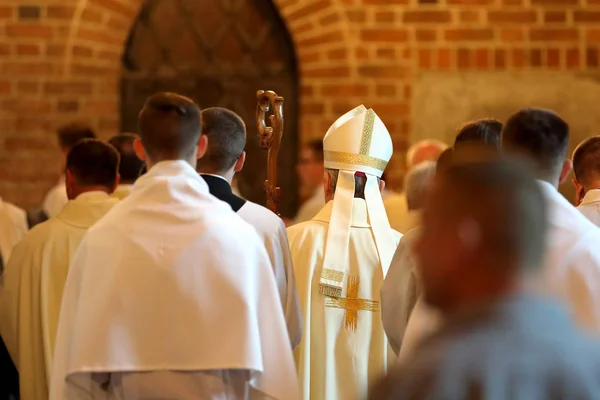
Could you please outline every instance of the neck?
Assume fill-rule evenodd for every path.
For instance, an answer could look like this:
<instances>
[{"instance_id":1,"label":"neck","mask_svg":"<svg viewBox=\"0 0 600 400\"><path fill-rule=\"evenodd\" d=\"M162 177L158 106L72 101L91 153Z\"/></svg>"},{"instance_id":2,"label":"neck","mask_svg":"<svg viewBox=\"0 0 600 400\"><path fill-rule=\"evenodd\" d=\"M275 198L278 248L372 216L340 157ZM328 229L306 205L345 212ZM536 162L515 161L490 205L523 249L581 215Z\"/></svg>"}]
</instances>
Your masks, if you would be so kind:
<instances>
[{"instance_id":1,"label":"neck","mask_svg":"<svg viewBox=\"0 0 600 400\"><path fill-rule=\"evenodd\" d=\"M104 192L108 194L112 193L112 190L104 186L98 185L96 186L88 186L80 188L76 188L71 190L68 197L70 201L75 199L82 194L92 192Z\"/></svg>"},{"instance_id":2,"label":"neck","mask_svg":"<svg viewBox=\"0 0 600 400\"><path fill-rule=\"evenodd\" d=\"M236 172L232 169L228 171L222 172L213 171L208 169L199 169L198 172L200 174L207 174L220 176L227 180L231 186L235 173Z\"/></svg>"},{"instance_id":3,"label":"neck","mask_svg":"<svg viewBox=\"0 0 600 400\"><path fill-rule=\"evenodd\" d=\"M196 161L195 155L194 157L184 158L185 157L177 158L167 158L158 160L154 160L149 158L147 158L146 163L148 172L151 168L152 168L157 164L161 162L170 161L184 161L194 168L196 167L197 159Z\"/></svg>"},{"instance_id":4,"label":"neck","mask_svg":"<svg viewBox=\"0 0 600 400\"><path fill-rule=\"evenodd\" d=\"M586 193L589 191L593 190L600 189L600 180L595 180L590 182L584 186L584 192Z\"/></svg>"}]
</instances>

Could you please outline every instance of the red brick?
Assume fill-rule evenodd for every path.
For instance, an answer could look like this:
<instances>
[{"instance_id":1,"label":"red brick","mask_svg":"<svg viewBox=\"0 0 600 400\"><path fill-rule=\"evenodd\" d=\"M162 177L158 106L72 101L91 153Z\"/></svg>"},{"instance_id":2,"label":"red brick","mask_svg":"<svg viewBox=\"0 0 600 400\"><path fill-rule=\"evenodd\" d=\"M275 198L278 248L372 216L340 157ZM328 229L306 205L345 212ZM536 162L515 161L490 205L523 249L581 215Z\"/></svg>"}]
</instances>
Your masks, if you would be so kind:
<instances>
[{"instance_id":1,"label":"red brick","mask_svg":"<svg viewBox=\"0 0 600 400\"><path fill-rule=\"evenodd\" d=\"M506 42L519 42L524 40L525 38L525 33L522 29L516 28L507 28L505 29L501 29L500 33L500 37L501 41Z\"/></svg>"},{"instance_id":2,"label":"red brick","mask_svg":"<svg viewBox=\"0 0 600 400\"><path fill-rule=\"evenodd\" d=\"M571 5L575 5L580 4L580 0L531 0L532 4L535 5L550 6Z\"/></svg>"},{"instance_id":3,"label":"red brick","mask_svg":"<svg viewBox=\"0 0 600 400\"><path fill-rule=\"evenodd\" d=\"M396 95L396 87L393 85L377 85L376 88L376 96L379 97L395 97Z\"/></svg>"},{"instance_id":4,"label":"red brick","mask_svg":"<svg viewBox=\"0 0 600 400\"><path fill-rule=\"evenodd\" d=\"M358 69L359 75L363 77L388 78L402 78L407 76L407 71L400 67L392 66L372 65L367 66L360 66Z\"/></svg>"},{"instance_id":5,"label":"red brick","mask_svg":"<svg viewBox=\"0 0 600 400\"><path fill-rule=\"evenodd\" d=\"M471 50L467 49L461 48L457 50L457 67L460 69L466 69L471 67L472 65L472 55Z\"/></svg>"},{"instance_id":6,"label":"red brick","mask_svg":"<svg viewBox=\"0 0 600 400\"><path fill-rule=\"evenodd\" d=\"M43 86L43 93L53 95L58 94L92 94L92 82L46 82Z\"/></svg>"},{"instance_id":7,"label":"red brick","mask_svg":"<svg viewBox=\"0 0 600 400\"><path fill-rule=\"evenodd\" d=\"M362 0L362 3L366 5L392 5L405 4L409 4L409 0Z\"/></svg>"},{"instance_id":8,"label":"red brick","mask_svg":"<svg viewBox=\"0 0 600 400\"><path fill-rule=\"evenodd\" d=\"M298 47L309 47L318 46L322 44L331 43L335 43L343 41L343 37L342 33L338 31L335 31L304 39L297 42Z\"/></svg>"},{"instance_id":9,"label":"red brick","mask_svg":"<svg viewBox=\"0 0 600 400\"><path fill-rule=\"evenodd\" d=\"M406 23L446 23L451 21L451 16L449 11L425 10L418 11L407 11L404 13L403 20Z\"/></svg>"},{"instance_id":10,"label":"red brick","mask_svg":"<svg viewBox=\"0 0 600 400\"><path fill-rule=\"evenodd\" d=\"M475 67L480 70L486 70L490 68L490 54L488 50L489 49L477 49L475 52Z\"/></svg>"},{"instance_id":11,"label":"red brick","mask_svg":"<svg viewBox=\"0 0 600 400\"><path fill-rule=\"evenodd\" d=\"M487 28L473 29L464 28L460 29L452 29L446 30L445 35L446 40L455 41L481 41L492 40L494 35L492 29Z\"/></svg>"},{"instance_id":12,"label":"red brick","mask_svg":"<svg viewBox=\"0 0 600 400\"><path fill-rule=\"evenodd\" d=\"M438 69L443 70L447 70L452 68L452 53L450 49L440 49L438 50L437 59L437 65Z\"/></svg>"},{"instance_id":13,"label":"red brick","mask_svg":"<svg viewBox=\"0 0 600 400\"><path fill-rule=\"evenodd\" d=\"M437 37L437 31L433 29L417 29L415 33L415 37L417 41L422 42L429 42L436 41Z\"/></svg>"},{"instance_id":14,"label":"red brick","mask_svg":"<svg viewBox=\"0 0 600 400\"><path fill-rule=\"evenodd\" d=\"M0 6L0 19L4 20L5 19L10 19L13 17L13 13L14 7L8 6Z\"/></svg>"},{"instance_id":15,"label":"red brick","mask_svg":"<svg viewBox=\"0 0 600 400\"><path fill-rule=\"evenodd\" d=\"M362 40L369 42L403 42L408 40L408 34L407 30L403 29L365 29L361 31L361 36Z\"/></svg>"},{"instance_id":16,"label":"red brick","mask_svg":"<svg viewBox=\"0 0 600 400\"><path fill-rule=\"evenodd\" d=\"M321 53L319 52L313 51L311 52L303 52L298 54L298 58L302 66L303 65L304 65L317 62L321 60Z\"/></svg>"},{"instance_id":17,"label":"red brick","mask_svg":"<svg viewBox=\"0 0 600 400\"><path fill-rule=\"evenodd\" d=\"M448 4L453 5L486 5L491 4L495 1L493 0L447 0Z\"/></svg>"},{"instance_id":18,"label":"red brick","mask_svg":"<svg viewBox=\"0 0 600 400\"><path fill-rule=\"evenodd\" d=\"M12 151L19 151L24 150L28 151L33 150L49 150L53 148L52 142L46 139L28 137L8 137L5 141L5 150ZM34 177L36 171L29 171ZM26 164L25 162L21 167Z\"/></svg>"},{"instance_id":19,"label":"red brick","mask_svg":"<svg viewBox=\"0 0 600 400\"><path fill-rule=\"evenodd\" d=\"M5 95L10 94L11 92L12 86L10 81L0 81L0 94Z\"/></svg>"},{"instance_id":20,"label":"red brick","mask_svg":"<svg viewBox=\"0 0 600 400\"><path fill-rule=\"evenodd\" d=\"M92 29L85 27L80 27L77 32L77 37L81 39L87 40L99 43L114 45L123 45L123 38L120 36L113 33L108 33L113 31L108 31L97 29Z\"/></svg>"},{"instance_id":21,"label":"red brick","mask_svg":"<svg viewBox=\"0 0 600 400\"><path fill-rule=\"evenodd\" d=\"M106 26L112 30L121 31L127 31L131 25L131 21L126 21L121 18L115 18L111 17L108 21L105 26Z\"/></svg>"},{"instance_id":22,"label":"red brick","mask_svg":"<svg viewBox=\"0 0 600 400\"><path fill-rule=\"evenodd\" d=\"M99 52L97 57L101 60L106 61L113 63L118 63L121 61L122 57L121 53L113 51L104 50Z\"/></svg>"},{"instance_id":23,"label":"red brick","mask_svg":"<svg viewBox=\"0 0 600 400\"><path fill-rule=\"evenodd\" d=\"M574 21L576 23L596 23L600 22L600 11L575 11L573 15Z\"/></svg>"},{"instance_id":24,"label":"red brick","mask_svg":"<svg viewBox=\"0 0 600 400\"><path fill-rule=\"evenodd\" d=\"M405 103L376 103L372 104L372 108L381 116L382 116L385 121L385 115L392 117L397 118L401 116L407 116L409 113L409 105Z\"/></svg>"},{"instance_id":25,"label":"red brick","mask_svg":"<svg viewBox=\"0 0 600 400\"><path fill-rule=\"evenodd\" d=\"M488 12L488 22L496 24L529 24L537 22L537 13L534 11L528 11L520 10L518 11L492 11Z\"/></svg>"},{"instance_id":26,"label":"red brick","mask_svg":"<svg viewBox=\"0 0 600 400\"><path fill-rule=\"evenodd\" d=\"M82 12L81 21L85 22L94 23L101 23L103 20L103 14L100 12L87 8Z\"/></svg>"},{"instance_id":27,"label":"red brick","mask_svg":"<svg viewBox=\"0 0 600 400\"><path fill-rule=\"evenodd\" d=\"M586 66L594 68L599 66L598 51L596 48L588 48L586 51Z\"/></svg>"},{"instance_id":28,"label":"red brick","mask_svg":"<svg viewBox=\"0 0 600 400\"><path fill-rule=\"evenodd\" d=\"M586 32L586 38L585 36L586 41L591 42L600 42L600 30L598 29L594 29Z\"/></svg>"},{"instance_id":29,"label":"red brick","mask_svg":"<svg viewBox=\"0 0 600 400\"><path fill-rule=\"evenodd\" d=\"M10 55L11 53L11 47L9 43L0 43L0 55L5 55L3 56Z\"/></svg>"},{"instance_id":30,"label":"red brick","mask_svg":"<svg viewBox=\"0 0 600 400\"><path fill-rule=\"evenodd\" d=\"M549 23L561 23L566 22L567 18L566 12L562 11L546 11L544 15L544 22Z\"/></svg>"},{"instance_id":31,"label":"red brick","mask_svg":"<svg viewBox=\"0 0 600 400\"><path fill-rule=\"evenodd\" d=\"M46 74L51 73L55 71L54 64L47 62L5 62L2 66L2 70L4 73L16 75L21 76L26 76L40 74Z\"/></svg>"},{"instance_id":32,"label":"red brick","mask_svg":"<svg viewBox=\"0 0 600 400\"><path fill-rule=\"evenodd\" d=\"M303 72L303 77L320 78L344 78L350 76L350 69L346 66L340 66L338 67L328 67L320 68L308 69Z\"/></svg>"},{"instance_id":33,"label":"red brick","mask_svg":"<svg viewBox=\"0 0 600 400\"><path fill-rule=\"evenodd\" d=\"M395 20L395 13L392 11L379 11L375 13L375 21L378 23L393 23Z\"/></svg>"},{"instance_id":34,"label":"red brick","mask_svg":"<svg viewBox=\"0 0 600 400\"><path fill-rule=\"evenodd\" d=\"M301 95L304 97L309 97L314 95L315 89L314 91L314 86L304 85L302 85L301 88Z\"/></svg>"},{"instance_id":35,"label":"red brick","mask_svg":"<svg viewBox=\"0 0 600 400\"><path fill-rule=\"evenodd\" d=\"M530 39L533 41L577 41L579 37L578 30L569 28L559 29L561 28L539 28L537 29L532 29L530 33Z\"/></svg>"},{"instance_id":36,"label":"red brick","mask_svg":"<svg viewBox=\"0 0 600 400\"><path fill-rule=\"evenodd\" d=\"M48 5L46 15L50 19L59 19L70 20L74 18L75 12L75 7L69 6Z\"/></svg>"},{"instance_id":37,"label":"red brick","mask_svg":"<svg viewBox=\"0 0 600 400\"><path fill-rule=\"evenodd\" d=\"M425 69L429 69L431 68L433 63L432 60L432 51L428 49L419 49L418 54L418 64L419 68Z\"/></svg>"},{"instance_id":38,"label":"red brick","mask_svg":"<svg viewBox=\"0 0 600 400\"><path fill-rule=\"evenodd\" d=\"M333 12L320 18L319 23L323 26L327 26L335 23L339 21L340 19L339 15L337 12Z\"/></svg>"},{"instance_id":39,"label":"red brick","mask_svg":"<svg viewBox=\"0 0 600 400\"><path fill-rule=\"evenodd\" d=\"M576 69L580 67L580 52L578 48L570 48L572 49L567 49L566 54L566 60L567 68L570 69Z\"/></svg>"},{"instance_id":40,"label":"red brick","mask_svg":"<svg viewBox=\"0 0 600 400\"><path fill-rule=\"evenodd\" d=\"M364 10L350 10L346 12L347 20L353 23L361 23L366 21L366 14Z\"/></svg>"},{"instance_id":41,"label":"red brick","mask_svg":"<svg viewBox=\"0 0 600 400\"><path fill-rule=\"evenodd\" d=\"M322 88L322 94L328 98L333 97L363 97L368 95L369 87L363 84L325 84Z\"/></svg>"},{"instance_id":42,"label":"red brick","mask_svg":"<svg viewBox=\"0 0 600 400\"><path fill-rule=\"evenodd\" d=\"M58 45L50 44L46 46L46 55L51 57L55 56L57 57L61 57L65 55L66 51L66 46L62 45Z\"/></svg>"},{"instance_id":43,"label":"red brick","mask_svg":"<svg viewBox=\"0 0 600 400\"><path fill-rule=\"evenodd\" d=\"M335 49L327 51L327 58L330 60L346 60L348 57L348 50L345 48L338 48L340 49Z\"/></svg>"},{"instance_id":44,"label":"red brick","mask_svg":"<svg viewBox=\"0 0 600 400\"><path fill-rule=\"evenodd\" d=\"M343 114L347 112L356 106L349 102L340 101L336 101L336 102L332 104L332 110L334 114L339 115ZM324 130L328 129L328 126L323 126Z\"/></svg>"},{"instance_id":45,"label":"red brick","mask_svg":"<svg viewBox=\"0 0 600 400\"><path fill-rule=\"evenodd\" d=\"M16 53L19 55L31 56L32 55L39 55L41 51L39 45L35 44L18 44L16 47Z\"/></svg>"},{"instance_id":46,"label":"red brick","mask_svg":"<svg viewBox=\"0 0 600 400\"><path fill-rule=\"evenodd\" d=\"M287 19L291 21L301 19L315 14L316 13L331 7L331 1L327 0L316 1L312 2L289 14L288 13Z\"/></svg>"},{"instance_id":47,"label":"red brick","mask_svg":"<svg viewBox=\"0 0 600 400\"><path fill-rule=\"evenodd\" d=\"M132 18L136 15L136 10L130 6L125 5L127 4L131 4L131 2L118 0L90 0L91 4L96 4L109 11L115 13L119 14L127 18Z\"/></svg>"},{"instance_id":48,"label":"red brick","mask_svg":"<svg viewBox=\"0 0 600 400\"><path fill-rule=\"evenodd\" d=\"M308 32L314 29L314 25L310 22L294 25L291 29L294 35L300 35L306 32Z\"/></svg>"},{"instance_id":49,"label":"red brick","mask_svg":"<svg viewBox=\"0 0 600 400\"><path fill-rule=\"evenodd\" d=\"M480 21L481 19L481 13L477 10L464 10L459 12L459 21L465 23L476 23Z\"/></svg>"},{"instance_id":50,"label":"red brick","mask_svg":"<svg viewBox=\"0 0 600 400\"><path fill-rule=\"evenodd\" d=\"M303 114L312 115L320 115L324 113L324 105L321 103L304 103L302 104L301 105L302 112Z\"/></svg>"},{"instance_id":51,"label":"red brick","mask_svg":"<svg viewBox=\"0 0 600 400\"><path fill-rule=\"evenodd\" d=\"M547 50L546 59L546 63L548 67L552 68L556 68L560 67L561 63L561 50L556 48L552 48Z\"/></svg>"},{"instance_id":52,"label":"red brick","mask_svg":"<svg viewBox=\"0 0 600 400\"><path fill-rule=\"evenodd\" d=\"M48 38L52 36L52 28L48 26L39 24L7 24L5 29L7 37L18 38Z\"/></svg>"},{"instance_id":53,"label":"red brick","mask_svg":"<svg viewBox=\"0 0 600 400\"><path fill-rule=\"evenodd\" d=\"M507 64L507 57L506 50L502 49L496 49L494 53L494 65L496 69L505 69Z\"/></svg>"},{"instance_id":54,"label":"red brick","mask_svg":"<svg viewBox=\"0 0 600 400\"><path fill-rule=\"evenodd\" d=\"M531 49L530 54L530 61L532 66L534 67L538 67L542 66L542 53L541 49Z\"/></svg>"},{"instance_id":55,"label":"red brick","mask_svg":"<svg viewBox=\"0 0 600 400\"><path fill-rule=\"evenodd\" d=\"M524 0L502 0L502 5L507 6L519 6L524 4Z\"/></svg>"},{"instance_id":56,"label":"red brick","mask_svg":"<svg viewBox=\"0 0 600 400\"><path fill-rule=\"evenodd\" d=\"M359 47L361 48L357 48L355 52L355 57L359 60L365 60L369 59L369 52L367 48Z\"/></svg>"},{"instance_id":57,"label":"red brick","mask_svg":"<svg viewBox=\"0 0 600 400\"><path fill-rule=\"evenodd\" d=\"M528 58L526 53L524 49L513 49L511 52L511 65L514 67L518 68L522 68L526 66Z\"/></svg>"},{"instance_id":58,"label":"red brick","mask_svg":"<svg viewBox=\"0 0 600 400\"><path fill-rule=\"evenodd\" d=\"M93 56L93 52L92 48L86 46L76 45L72 48L72 53L74 56L81 57L91 57Z\"/></svg>"},{"instance_id":59,"label":"red brick","mask_svg":"<svg viewBox=\"0 0 600 400\"><path fill-rule=\"evenodd\" d=\"M396 59L396 50L393 48L378 48L376 52L376 56L381 59L389 60L393 60Z\"/></svg>"}]
</instances>

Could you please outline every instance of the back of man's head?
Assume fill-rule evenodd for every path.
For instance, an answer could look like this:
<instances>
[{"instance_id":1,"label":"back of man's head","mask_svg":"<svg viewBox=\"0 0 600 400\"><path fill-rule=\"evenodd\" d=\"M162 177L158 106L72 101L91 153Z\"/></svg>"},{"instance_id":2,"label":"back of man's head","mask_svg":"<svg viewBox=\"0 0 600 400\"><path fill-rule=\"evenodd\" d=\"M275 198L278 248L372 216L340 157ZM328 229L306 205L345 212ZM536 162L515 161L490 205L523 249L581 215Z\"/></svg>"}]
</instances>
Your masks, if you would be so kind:
<instances>
[{"instance_id":1,"label":"back of man's head","mask_svg":"<svg viewBox=\"0 0 600 400\"><path fill-rule=\"evenodd\" d=\"M201 114L202 122L202 134L206 135L208 139L208 147L204 156L198 160L197 169L199 172L212 173L223 173L233 168L237 161L244 151L246 140L246 129L243 120L234 112L224 108L215 107L204 109Z\"/></svg>"},{"instance_id":2,"label":"back of man's head","mask_svg":"<svg viewBox=\"0 0 600 400\"><path fill-rule=\"evenodd\" d=\"M75 144L84 139L95 139L96 135L92 128L86 124L79 122L75 122L64 126L58 129L57 133L59 144L62 150L66 152L74 146Z\"/></svg>"},{"instance_id":3,"label":"back of man's head","mask_svg":"<svg viewBox=\"0 0 600 400\"><path fill-rule=\"evenodd\" d=\"M79 194L86 191L90 188L97 190L103 190L109 193L113 192L118 180L119 154L113 146L94 139L84 139L73 146L67 155L66 167L67 173L67 189L70 199L74 198Z\"/></svg>"},{"instance_id":4,"label":"back of man's head","mask_svg":"<svg viewBox=\"0 0 600 400\"><path fill-rule=\"evenodd\" d=\"M308 142L307 142L305 146L312 152L312 155L315 160L319 162L323 162L324 158L324 150L323 141L321 140L312 140Z\"/></svg>"},{"instance_id":5,"label":"back of man's head","mask_svg":"<svg viewBox=\"0 0 600 400\"><path fill-rule=\"evenodd\" d=\"M201 122L200 109L191 99L174 93L163 92L153 95L148 99L139 115L138 130L146 154L154 163L169 160L184 160L192 158L195 154L201 134Z\"/></svg>"},{"instance_id":6,"label":"back of man's head","mask_svg":"<svg viewBox=\"0 0 600 400\"><path fill-rule=\"evenodd\" d=\"M469 122L459 128L455 140L454 147L458 147L465 143L478 143L499 149L501 134L503 126L500 121L493 119L481 119L479 120Z\"/></svg>"},{"instance_id":7,"label":"back of man's head","mask_svg":"<svg viewBox=\"0 0 600 400\"><path fill-rule=\"evenodd\" d=\"M508 119L502 133L502 151L506 153L524 156L534 163L537 177L556 185L560 179L566 177L564 164L568 149L569 139L569 126L562 118L552 111L541 109L530 108L519 111Z\"/></svg>"},{"instance_id":8,"label":"back of man's head","mask_svg":"<svg viewBox=\"0 0 600 400\"><path fill-rule=\"evenodd\" d=\"M111 137L109 143L116 148L120 155L119 174L121 179L121 183L130 184L134 183L138 177L143 165L143 161L138 158L134 150L134 143L138 136L131 133L124 133Z\"/></svg>"},{"instance_id":9,"label":"back of man's head","mask_svg":"<svg viewBox=\"0 0 600 400\"><path fill-rule=\"evenodd\" d=\"M600 136L594 136L585 140L577 146L573 154L573 164L575 179L588 190L597 187L600 183Z\"/></svg>"},{"instance_id":10,"label":"back of man's head","mask_svg":"<svg viewBox=\"0 0 600 400\"><path fill-rule=\"evenodd\" d=\"M405 190L407 203L409 210L417 210L421 208L425 194L433 182L436 170L436 162L429 161L420 164L413 168L408 174L406 178Z\"/></svg>"},{"instance_id":11,"label":"back of man's head","mask_svg":"<svg viewBox=\"0 0 600 400\"><path fill-rule=\"evenodd\" d=\"M448 148L446 144L438 140L426 139L415 143L408 149L406 157L407 168L408 170L421 163L427 161L436 161L444 150Z\"/></svg>"}]
</instances>

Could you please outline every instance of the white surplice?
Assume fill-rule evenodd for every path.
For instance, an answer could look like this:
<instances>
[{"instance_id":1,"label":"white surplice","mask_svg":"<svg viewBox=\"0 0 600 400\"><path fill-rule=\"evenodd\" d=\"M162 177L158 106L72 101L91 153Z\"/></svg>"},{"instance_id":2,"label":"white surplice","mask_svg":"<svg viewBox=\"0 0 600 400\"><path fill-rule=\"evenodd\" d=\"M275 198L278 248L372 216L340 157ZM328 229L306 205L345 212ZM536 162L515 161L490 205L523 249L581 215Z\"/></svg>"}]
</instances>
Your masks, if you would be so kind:
<instances>
[{"instance_id":1,"label":"white surplice","mask_svg":"<svg viewBox=\"0 0 600 400\"><path fill-rule=\"evenodd\" d=\"M135 183L132 193L89 231L72 261L65 289L57 337L50 400L89 399L117 399L125 379L133 377L140 394L144 387L155 387L151 394L157 399L171 396L171 388L160 391L150 372L171 371L196 389L190 394L201 400L215 393L204 391L202 372L226 377L223 382L228 391L236 392L241 384L248 398L298 399L298 389L288 335L271 265L263 244L253 228L245 222L225 203L210 195L207 185L190 165L182 161L166 161L156 165ZM246 379L240 382L240 372L246 371Z\"/></svg>"},{"instance_id":2,"label":"white surplice","mask_svg":"<svg viewBox=\"0 0 600 400\"><path fill-rule=\"evenodd\" d=\"M27 219L25 211L14 205L3 201L0 197L0 255L2 258L2 264L6 265L6 264L10 258L12 250L17 243L24 237L28 229Z\"/></svg>"},{"instance_id":3,"label":"white surplice","mask_svg":"<svg viewBox=\"0 0 600 400\"><path fill-rule=\"evenodd\" d=\"M47 194L43 203L43 209L49 218L54 217L59 214L63 207L67 204L68 200L66 189L65 178L62 176L57 185L52 188Z\"/></svg>"},{"instance_id":4,"label":"white surplice","mask_svg":"<svg viewBox=\"0 0 600 400\"><path fill-rule=\"evenodd\" d=\"M323 267L323 255L334 201L328 202L318 215L308 222L287 228L288 232L300 299L303 310L304 335L295 355L305 400L339 400L365 398L369 386L386 372L390 362L395 358L383 330L379 308L381 286L384 278L374 238L367 214L366 202L361 199L354 199L350 232L348 278L344 285L342 299L334 300L321 294L319 284ZM348 281L358 284L356 299L348 301L346 305L349 309L358 306L363 309L358 310L354 319L352 309L348 312L343 308L344 298L348 298ZM395 244L400 240L400 234L394 232Z\"/></svg>"},{"instance_id":5,"label":"white surplice","mask_svg":"<svg viewBox=\"0 0 600 400\"><path fill-rule=\"evenodd\" d=\"M119 184L113 193L113 197L118 198L116 199L122 200L128 196L130 194L133 187L133 184Z\"/></svg>"},{"instance_id":6,"label":"white surplice","mask_svg":"<svg viewBox=\"0 0 600 400\"><path fill-rule=\"evenodd\" d=\"M13 360L19 371L21 400L47 400L55 338L64 287L68 271L69 263L87 230L119 202L104 192L86 192L68 203L56 217L34 227L15 248L5 269L0 290L0 331Z\"/></svg>"},{"instance_id":7,"label":"white surplice","mask_svg":"<svg viewBox=\"0 0 600 400\"><path fill-rule=\"evenodd\" d=\"M583 215L596 225L600 227L600 189L594 189L587 192L584 197L581 203L577 208Z\"/></svg>"},{"instance_id":8,"label":"white surplice","mask_svg":"<svg viewBox=\"0 0 600 400\"><path fill-rule=\"evenodd\" d=\"M393 229L403 234L407 233L406 224L406 220L408 212L406 197L405 193L395 194L383 197L383 202L390 225Z\"/></svg>"},{"instance_id":9,"label":"white surplice","mask_svg":"<svg viewBox=\"0 0 600 400\"><path fill-rule=\"evenodd\" d=\"M324 192L322 188L318 188L315 192L300 208L294 220L294 224L296 224L308 221L318 214L325 204L325 197Z\"/></svg>"}]
</instances>

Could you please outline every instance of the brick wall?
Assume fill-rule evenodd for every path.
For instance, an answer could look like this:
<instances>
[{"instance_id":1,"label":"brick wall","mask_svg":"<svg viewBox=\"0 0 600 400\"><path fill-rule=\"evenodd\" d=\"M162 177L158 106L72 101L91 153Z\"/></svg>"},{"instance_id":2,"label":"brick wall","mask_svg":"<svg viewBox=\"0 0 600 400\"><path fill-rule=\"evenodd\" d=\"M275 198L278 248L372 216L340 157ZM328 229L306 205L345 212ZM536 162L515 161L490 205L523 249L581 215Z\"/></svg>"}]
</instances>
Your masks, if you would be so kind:
<instances>
[{"instance_id":1,"label":"brick wall","mask_svg":"<svg viewBox=\"0 0 600 400\"><path fill-rule=\"evenodd\" d=\"M297 51L302 82L301 107L301 135L304 140L320 136L337 116L362 102L377 111L393 134L396 155L390 169L392 184L400 182L403 174L403 158L411 133L411 85L420 70L495 70L508 71L528 69L588 71L600 68L600 0L274 0L291 32ZM59 156L53 133L57 126L73 119L89 120L105 137L116 133L119 127L119 97L120 59L126 37L142 1L138 0L4 0L0 5L0 195L23 206L34 206L40 203L46 190L55 182L59 174Z\"/></svg>"}]
</instances>

